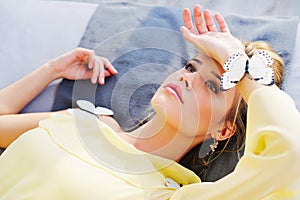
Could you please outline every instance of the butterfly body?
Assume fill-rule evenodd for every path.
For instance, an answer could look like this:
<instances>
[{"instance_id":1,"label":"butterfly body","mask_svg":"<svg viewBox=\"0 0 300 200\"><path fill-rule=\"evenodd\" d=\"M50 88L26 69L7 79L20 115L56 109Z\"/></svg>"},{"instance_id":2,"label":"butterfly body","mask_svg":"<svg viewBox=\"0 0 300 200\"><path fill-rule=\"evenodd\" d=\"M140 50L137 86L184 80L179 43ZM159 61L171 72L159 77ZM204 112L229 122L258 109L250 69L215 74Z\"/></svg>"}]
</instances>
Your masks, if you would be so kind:
<instances>
[{"instance_id":1,"label":"butterfly body","mask_svg":"<svg viewBox=\"0 0 300 200\"><path fill-rule=\"evenodd\" d=\"M265 51L259 50L254 53L251 59L244 55L239 53L234 55L230 57L223 67L226 71L221 78L221 91L225 91L233 87L242 79L245 74L250 74L253 79L259 83L266 85L270 85L274 83L274 74L273 69L269 67L273 61L269 54Z\"/></svg>"},{"instance_id":2,"label":"butterfly body","mask_svg":"<svg viewBox=\"0 0 300 200\"><path fill-rule=\"evenodd\" d=\"M96 107L95 109L95 105L89 101L85 100L77 100L76 102L80 109L81 110L68 110L73 114L74 112L83 114L85 113L90 115L90 114L95 116L98 117L104 115L114 115L113 111L109 109L102 107ZM83 111L84 113L82 113Z\"/></svg>"}]
</instances>

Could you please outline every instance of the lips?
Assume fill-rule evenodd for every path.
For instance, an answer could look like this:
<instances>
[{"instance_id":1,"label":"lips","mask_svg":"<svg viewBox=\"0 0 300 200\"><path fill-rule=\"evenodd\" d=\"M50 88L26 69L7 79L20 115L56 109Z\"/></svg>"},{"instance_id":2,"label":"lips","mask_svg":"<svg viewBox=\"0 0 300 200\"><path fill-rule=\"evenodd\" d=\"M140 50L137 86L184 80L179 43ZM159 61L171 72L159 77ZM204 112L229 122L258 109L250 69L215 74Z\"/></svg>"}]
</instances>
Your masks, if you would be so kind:
<instances>
[{"instance_id":1,"label":"lips","mask_svg":"<svg viewBox=\"0 0 300 200\"><path fill-rule=\"evenodd\" d=\"M182 104L184 103L182 94L181 89L179 86L173 83L170 83L164 86L164 87L169 93L177 98Z\"/></svg>"}]
</instances>

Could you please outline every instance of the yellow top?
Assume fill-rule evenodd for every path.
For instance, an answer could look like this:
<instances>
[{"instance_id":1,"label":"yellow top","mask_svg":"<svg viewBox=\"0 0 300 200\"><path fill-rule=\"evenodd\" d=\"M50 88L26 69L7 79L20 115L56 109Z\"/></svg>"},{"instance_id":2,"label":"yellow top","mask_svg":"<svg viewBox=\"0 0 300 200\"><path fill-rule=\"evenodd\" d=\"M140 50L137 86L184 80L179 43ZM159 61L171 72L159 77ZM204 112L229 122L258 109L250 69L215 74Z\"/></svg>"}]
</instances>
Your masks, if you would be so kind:
<instances>
[{"instance_id":1,"label":"yellow top","mask_svg":"<svg viewBox=\"0 0 300 200\"><path fill-rule=\"evenodd\" d=\"M248 102L248 116L245 153L233 172L227 176L213 183L198 183L182 187L173 194L171 200L183 199L196 200L202 199L209 200L217 200L221 199L230 200L290 200L300 200L300 115L296 108L292 99L285 93L274 86L271 87L266 87L254 91L251 95Z\"/></svg>"},{"instance_id":2,"label":"yellow top","mask_svg":"<svg viewBox=\"0 0 300 200\"><path fill-rule=\"evenodd\" d=\"M173 181L183 185L200 182L200 179L191 171L185 168L173 161L139 151L135 147L119 138L114 131L91 114L78 110L73 116L68 114L58 114L52 115L49 119L41 121L38 128L32 130L25 133L7 148L0 158L0 199L15 200L27 199L34 200L53 200L68 199L72 200L117 199L139 200L144 199L167 199L174 193L176 185L168 184Z\"/></svg>"},{"instance_id":3,"label":"yellow top","mask_svg":"<svg viewBox=\"0 0 300 200\"><path fill-rule=\"evenodd\" d=\"M50 118L41 122L40 127L32 130L22 135L12 144L6 150L0 157L0 199L7 199L11 200L28 199L58 200L63 199L79 200L86 199L170 199L223 199L227 200L242 199L279 199L300 199L300 148L298 144L300 140L300 116L291 98L283 92L274 87L268 87L254 91L249 100L249 105L246 146L244 157L239 162L234 172L214 183L201 183L198 177L192 172L172 161L142 152L122 140L107 126L99 121L94 116L78 112L75 116L67 115L54 115ZM167 183L167 177L184 186L177 190Z\"/></svg>"}]
</instances>

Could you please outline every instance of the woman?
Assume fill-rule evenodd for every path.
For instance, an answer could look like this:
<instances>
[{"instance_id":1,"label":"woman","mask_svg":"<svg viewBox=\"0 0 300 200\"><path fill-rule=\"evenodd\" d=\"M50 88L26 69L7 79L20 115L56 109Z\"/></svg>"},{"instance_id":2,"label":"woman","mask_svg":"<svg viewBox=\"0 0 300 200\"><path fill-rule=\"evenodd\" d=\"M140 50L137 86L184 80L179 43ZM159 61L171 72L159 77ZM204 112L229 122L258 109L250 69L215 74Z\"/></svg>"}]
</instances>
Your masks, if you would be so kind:
<instances>
[{"instance_id":1,"label":"woman","mask_svg":"<svg viewBox=\"0 0 300 200\"><path fill-rule=\"evenodd\" d=\"M51 198L69 198L73 199L94 198L104 195L106 199L118 199L125 198L142 199L193 198L198 199L205 195L211 199L218 197L230 197L234 194L237 199L250 193L252 199L262 198L267 196L282 195L279 191L291 191L288 181L294 181L295 176L299 177L297 160L299 156L299 149L294 139L298 137L294 132L299 123L299 115L295 108L291 106L290 99L275 88L261 85L250 79L249 75L243 76L237 87L223 92L219 90L220 80L224 71L222 67L228 58L235 53L245 54L243 46L236 38L232 37L223 18L219 14L215 16L222 32L217 32L208 12L204 13L206 26L203 21L199 6L195 6L195 20L198 33L194 31L187 9L183 12L185 25L182 29L184 37L206 54L196 55L183 69L169 76L152 99L152 105L157 114L152 120L129 135L121 131L115 122L110 119L101 117L104 123L110 125L112 130L99 121L100 130L106 138L100 140L98 135L94 141L108 141L102 157L95 157L95 151L89 146L87 151L84 147L87 141L77 136L76 129L83 128L80 132L93 134L99 132L98 121L96 126L91 126L95 116L82 112L76 112L80 116L57 115L41 122L39 127L23 135L8 148L0 160L0 165L5 167L0 173L1 180L6 180L0 194L4 197L12 197L45 198L45 192ZM234 119L227 119L239 97L238 91L245 101L249 103L250 112L246 151L235 172L218 182L211 184L198 183L183 187L174 193L176 186L199 182L196 175L173 162L180 159L187 152L205 139L211 137L217 140L224 140L232 136L237 128ZM287 125L269 115L270 121L254 120L257 116L251 112L251 105L260 106L261 111L268 113L275 112L267 104L264 108L265 97L270 94L274 94L277 100L272 107L288 99L286 112L279 117L292 115L295 121L290 121ZM278 172L295 160L295 166L291 167L291 175L281 178L281 182L276 181L275 186L266 184L258 185L272 179L271 172ZM30 163L25 163L18 170L17 175L11 176L17 169L7 166L19 166L24 155L30 155ZM252 184L251 179L262 169L268 169L271 163L275 165ZM271 136L277 134L273 127L284 128L278 135L280 140ZM106 156L113 156L111 164L101 163ZM133 144L137 148L161 157L144 154L129 144ZM244 182L250 186L241 187L239 184ZM232 188L237 189L239 193L233 194ZM133 164L127 163L128 160L137 161ZM261 135L269 140L263 142ZM263 155L268 155L267 163ZM110 152L119 153L116 157ZM258 126L267 127L261 130ZM136 171L131 169L137 165ZM165 178L171 178L168 183ZM170 184L173 180L178 183ZM112 143L117 146L108 146ZM136 174L131 172L144 172ZM47 152L47 157L42 153ZM76 172L80 169L81 173Z\"/></svg>"},{"instance_id":2,"label":"woman","mask_svg":"<svg viewBox=\"0 0 300 200\"><path fill-rule=\"evenodd\" d=\"M93 84L98 76L98 83L102 83L99 74L105 72L107 76L111 74L116 74L115 70L108 61L103 58L99 58L95 56L93 51L82 49L77 49L46 64L32 74L15 84L4 90L0 91L0 99L2 107L0 110L1 115L0 118L0 147L6 147L21 134L28 130L37 127L40 120L48 118L51 113L38 113L19 115L18 112L44 88L53 80L61 77L71 79L91 78ZM238 110L235 122L237 123L235 134L229 139L222 140L218 138L219 142L218 146L213 154L206 155L210 150L209 145L213 144L213 139L208 139L204 142L208 144L208 148L203 147L206 145L198 145L182 157L183 153L179 148L178 151L182 153L177 159L181 164L197 173L203 181L212 181L216 180L232 171L242 154L239 150L243 149L245 130L246 112L245 103L241 101L239 108L233 107L227 117L229 121L233 121L237 108ZM281 80L281 59L274 53L272 56L275 62L273 69L278 76L275 79L277 85L280 86ZM255 49L265 49L271 54L273 51L263 43L252 43L247 46L248 55L251 56ZM214 161L221 160L227 166L220 169L211 169L215 167ZM136 144L143 150L150 151L144 148L151 146L152 148L159 144L151 145L146 140L142 140L149 145L141 144ZM83 62L90 62L92 71L84 71L87 69L79 66ZM118 125L111 119L106 119L112 122L109 125L114 127L119 131ZM233 154L229 163L227 154ZM200 13L194 7L196 15L200 16ZM209 87L214 87L211 82L207 82ZM185 16L188 17L189 15L185 10ZM108 70L104 70L103 66L108 67ZM93 68L93 62L97 65ZM73 65L76 61L78 65ZM52 69L50 66L56 66ZM200 160L198 157L200 151ZM218 170L219 174L214 172ZM77 72L78 69L83 70ZM88 73L83 77L84 73ZM219 130L213 130L216 132Z\"/></svg>"}]
</instances>

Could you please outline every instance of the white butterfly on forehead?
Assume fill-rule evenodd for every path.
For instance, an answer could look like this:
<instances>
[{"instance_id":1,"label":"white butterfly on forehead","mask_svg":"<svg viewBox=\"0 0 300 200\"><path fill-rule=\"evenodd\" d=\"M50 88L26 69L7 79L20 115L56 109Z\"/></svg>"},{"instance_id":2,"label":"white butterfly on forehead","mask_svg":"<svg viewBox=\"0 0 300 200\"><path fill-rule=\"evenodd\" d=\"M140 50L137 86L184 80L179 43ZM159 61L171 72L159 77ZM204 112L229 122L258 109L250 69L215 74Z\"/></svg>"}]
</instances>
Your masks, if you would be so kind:
<instances>
[{"instance_id":1,"label":"white butterfly on forehead","mask_svg":"<svg viewBox=\"0 0 300 200\"><path fill-rule=\"evenodd\" d=\"M101 107L96 107L95 109L95 105L89 101L85 100L77 100L76 102L80 109L81 110L70 109L69 112L71 112L73 115L75 111L76 113L80 112L83 112L91 114L95 116L110 115L114 115L113 111L107 108Z\"/></svg>"},{"instance_id":2,"label":"white butterfly on forehead","mask_svg":"<svg viewBox=\"0 0 300 200\"><path fill-rule=\"evenodd\" d=\"M224 68L226 71L221 78L221 90L225 91L233 87L241 80L245 73L249 73L253 79L257 81L258 83L266 85L270 85L274 83L274 74L273 69L269 67L273 62L271 56L266 52L262 50L257 50L253 55L250 60L242 54L238 53L230 57L228 61L224 64ZM240 66L246 66L244 68Z\"/></svg>"}]
</instances>

